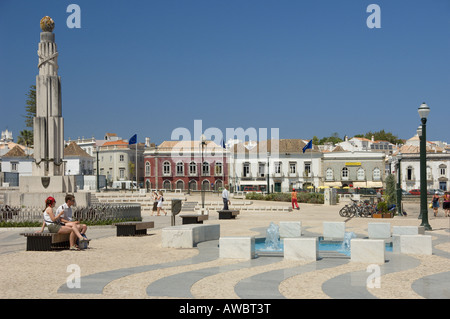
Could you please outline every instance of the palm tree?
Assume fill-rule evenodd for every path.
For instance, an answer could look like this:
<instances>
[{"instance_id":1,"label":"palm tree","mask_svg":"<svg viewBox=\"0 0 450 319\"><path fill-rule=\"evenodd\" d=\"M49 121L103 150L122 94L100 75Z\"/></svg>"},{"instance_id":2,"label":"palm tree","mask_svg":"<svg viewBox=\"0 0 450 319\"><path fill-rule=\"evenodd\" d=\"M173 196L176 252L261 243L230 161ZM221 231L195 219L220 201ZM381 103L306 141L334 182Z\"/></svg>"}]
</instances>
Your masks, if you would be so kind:
<instances>
[{"instance_id":1,"label":"palm tree","mask_svg":"<svg viewBox=\"0 0 450 319\"><path fill-rule=\"evenodd\" d=\"M33 131L29 130L22 130L19 135L18 138L17 143L23 145L27 147L27 148L33 146L34 141L33 140Z\"/></svg>"}]
</instances>

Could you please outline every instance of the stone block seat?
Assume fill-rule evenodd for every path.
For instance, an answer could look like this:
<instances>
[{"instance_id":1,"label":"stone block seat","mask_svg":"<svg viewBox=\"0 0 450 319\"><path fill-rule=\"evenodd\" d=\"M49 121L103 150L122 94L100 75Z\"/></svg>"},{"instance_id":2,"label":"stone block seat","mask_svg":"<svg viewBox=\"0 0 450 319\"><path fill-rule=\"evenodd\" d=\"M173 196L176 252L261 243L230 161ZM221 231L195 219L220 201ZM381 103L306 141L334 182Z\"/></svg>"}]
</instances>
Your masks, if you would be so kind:
<instances>
[{"instance_id":1,"label":"stone block seat","mask_svg":"<svg viewBox=\"0 0 450 319\"><path fill-rule=\"evenodd\" d=\"M204 219L205 220L208 220L208 215L194 214L181 214L183 215L179 215L182 219L182 224L203 224Z\"/></svg>"},{"instance_id":2,"label":"stone block seat","mask_svg":"<svg viewBox=\"0 0 450 319\"><path fill-rule=\"evenodd\" d=\"M235 219L236 217L240 212L239 210L220 210L218 211L219 217L219 219Z\"/></svg>"},{"instance_id":3,"label":"stone block seat","mask_svg":"<svg viewBox=\"0 0 450 319\"><path fill-rule=\"evenodd\" d=\"M432 237L429 235L401 235L393 234L393 252L399 252L404 254L423 255L432 255L433 248L432 245Z\"/></svg>"},{"instance_id":4,"label":"stone block seat","mask_svg":"<svg viewBox=\"0 0 450 319\"><path fill-rule=\"evenodd\" d=\"M117 236L129 236L146 235L147 233L147 229L150 228L154 228L154 222L152 221L147 222L137 221L129 221L131 222L127 222L115 223Z\"/></svg>"},{"instance_id":5,"label":"stone block seat","mask_svg":"<svg viewBox=\"0 0 450 319\"><path fill-rule=\"evenodd\" d=\"M255 236L231 236L229 237L221 237L219 240L219 258L244 259L253 259L256 257L255 242Z\"/></svg>"},{"instance_id":6,"label":"stone block seat","mask_svg":"<svg viewBox=\"0 0 450 319\"><path fill-rule=\"evenodd\" d=\"M199 243L205 241L214 240L218 240L220 236L220 224L186 224L182 225L167 227L162 229L162 247L169 248L191 248L195 247Z\"/></svg>"}]
</instances>

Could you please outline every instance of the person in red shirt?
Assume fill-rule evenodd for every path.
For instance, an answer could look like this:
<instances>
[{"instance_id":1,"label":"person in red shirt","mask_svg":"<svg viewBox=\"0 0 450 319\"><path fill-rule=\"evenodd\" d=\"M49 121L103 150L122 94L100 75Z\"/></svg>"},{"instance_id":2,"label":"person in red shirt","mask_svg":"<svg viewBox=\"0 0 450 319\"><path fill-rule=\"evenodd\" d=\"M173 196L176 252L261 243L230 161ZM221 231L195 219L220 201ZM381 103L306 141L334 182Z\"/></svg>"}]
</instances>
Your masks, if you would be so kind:
<instances>
[{"instance_id":1,"label":"person in red shirt","mask_svg":"<svg viewBox=\"0 0 450 319\"><path fill-rule=\"evenodd\" d=\"M291 197L292 209L296 209L298 210L300 209L297 201L297 192L294 188L291 194Z\"/></svg>"}]
</instances>

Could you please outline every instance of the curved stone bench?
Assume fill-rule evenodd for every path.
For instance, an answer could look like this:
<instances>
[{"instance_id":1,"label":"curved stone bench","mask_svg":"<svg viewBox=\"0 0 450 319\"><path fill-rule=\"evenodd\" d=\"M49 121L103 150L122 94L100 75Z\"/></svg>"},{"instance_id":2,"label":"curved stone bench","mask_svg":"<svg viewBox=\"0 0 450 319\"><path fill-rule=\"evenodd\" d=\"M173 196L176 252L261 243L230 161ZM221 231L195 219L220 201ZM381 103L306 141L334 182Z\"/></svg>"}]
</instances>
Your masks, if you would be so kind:
<instances>
[{"instance_id":1,"label":"curved stone bench","mask_svg":"<svg viewBox=\"0 0 450 319\"><path fill-rule=\"evenodd\" d=\"M169 248L193 248L199 243L204 241L215 240L219 239L220 235L220 224L186 224L184 225L175 226L167 227L162 229L162 247Z\"/></svg>"}]
</instances>

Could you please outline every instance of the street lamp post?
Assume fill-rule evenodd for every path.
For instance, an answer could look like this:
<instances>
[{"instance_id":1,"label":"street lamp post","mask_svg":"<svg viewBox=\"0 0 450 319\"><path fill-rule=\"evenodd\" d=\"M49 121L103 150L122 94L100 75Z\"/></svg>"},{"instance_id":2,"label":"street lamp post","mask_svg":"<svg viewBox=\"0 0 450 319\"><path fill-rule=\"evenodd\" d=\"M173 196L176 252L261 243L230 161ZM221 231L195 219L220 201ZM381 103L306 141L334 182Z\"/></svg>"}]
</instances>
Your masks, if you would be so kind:
<instances>
[{"instance_id":1,"label":"street lamp post","mask_svg":"<svg viewBox=\"0 0 450 319\"><path fill-rule=\"evenodd\" d=\"M99 186L99 146L97 146L96 149L96 156L97 154L96 163L96 176L97 174L96 179L97 192L99 192L100 191Z\"/></svg>"},{"instance_id":2,"label":"street lamp post","mask_svg":"<svg viewBox=\"0 0 450 319\"><path fill-rule=\"evenodd\" d=\"M424 103L422 103L418 110L422 125L421 126L421 134L419 135L420 141L420 213L422 221L420 226L424 226L424 230L433 230L429 224L428 219L427 194L427 185L426 162L426 127L427 117L431 109Z\"/></svg>"},{"instance_id":3,"label":"street lamp post","mask_svg":"<svg viewBox=\"0 0 450 319\"><path fill-rule=\"evenodd\" d=\"M269 162L270 152L267 152L267 194L271 193L269 191L270 184L269 179L270 170L269 166Z\"/></svg>"},{"instance_id":4,"label":"street lamp post","mask_svg":"<svg viewBox=\"0 0 450 319\"><path fill-rule=\"evenodd\" d=\"M402 210L402 197L401 178L401 164L402 154L399 152L397 156L397 171L398 175L397 190L397 211L399 215L403 215Z\"/></svg>"},{"instance_id":5,"label":"street lamp post","mask_svg":"<svg viewBox=\"0 0 450 319\"><path fill-rule=\"evenodd\" d=\"M204 147L206 144L206 137L202 134L200 138L201 140L201 157L202 159L201 164L201 168L200 173L201 171L201 176L203 176L204 154ZM205 192L203 180L201 182L201 190L202 208L202 216L204 212L205 195Z\"/></svg>"}]
</instances>

